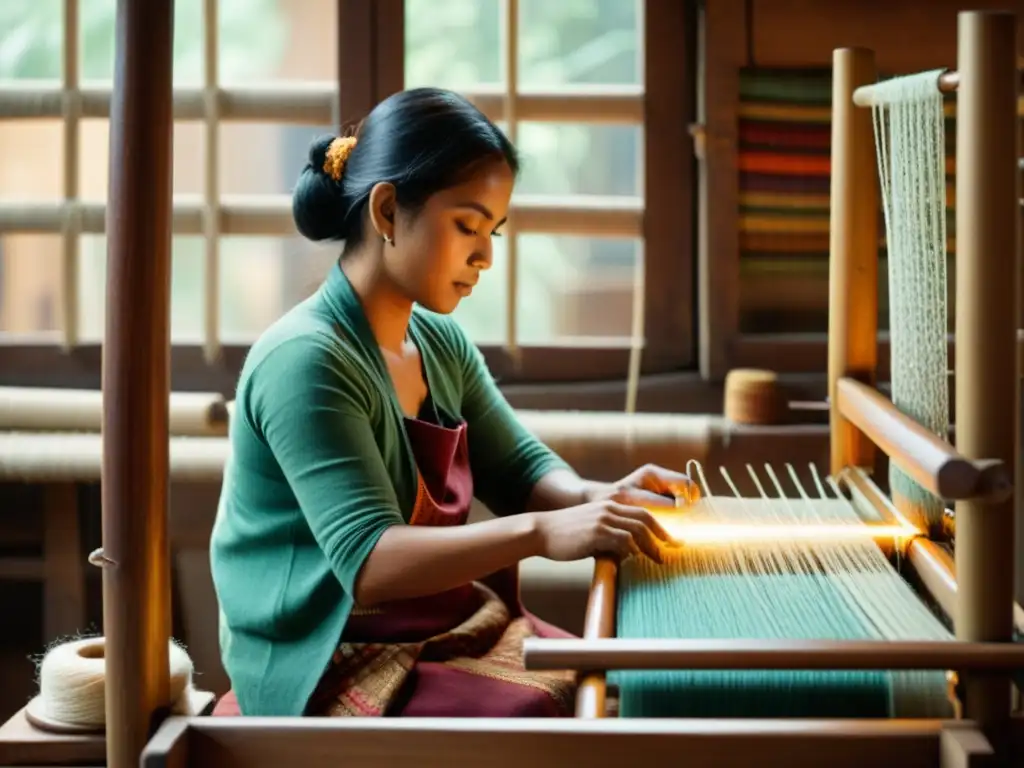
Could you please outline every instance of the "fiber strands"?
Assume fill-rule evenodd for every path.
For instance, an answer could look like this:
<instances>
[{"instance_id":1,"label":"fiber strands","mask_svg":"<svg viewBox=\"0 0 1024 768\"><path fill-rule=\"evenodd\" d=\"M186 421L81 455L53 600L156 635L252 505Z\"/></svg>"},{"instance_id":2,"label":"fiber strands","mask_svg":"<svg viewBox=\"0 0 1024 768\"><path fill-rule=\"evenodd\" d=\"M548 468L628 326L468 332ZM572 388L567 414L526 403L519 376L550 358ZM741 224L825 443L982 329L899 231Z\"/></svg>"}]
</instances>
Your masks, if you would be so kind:
<instances>
[{"instance_id":1,"label":"fiber strands","mask_svg":"<svg viewBox=\"0 0 1024 768\"><path fill-rule=\"evenodd\" d=\"M816 479L817 495L812 497L798 486L797 498L782 498L780 484L771 467L767 469L781 496L742 499L708 495L679 515L684 528L713 525L722 532L720 542L697 536L698 543L682 546L660 565L645 558L632 558L620 565L616 635L621 638L680 639L717 639L952 640L952 636L914 593L872 539L828 534L839 526L864 526L863 520L850 503ZM631 671L609 673L609 683L619 686L621 717L952 717L943 671L815 671L809 670L661 671ZM759 541L750 531L764 525L800 528L803 535ZM828 526L820 538L806 534L816 526ZM744 535L729 536L729 525Z\"/></svg>"}]
</instances>

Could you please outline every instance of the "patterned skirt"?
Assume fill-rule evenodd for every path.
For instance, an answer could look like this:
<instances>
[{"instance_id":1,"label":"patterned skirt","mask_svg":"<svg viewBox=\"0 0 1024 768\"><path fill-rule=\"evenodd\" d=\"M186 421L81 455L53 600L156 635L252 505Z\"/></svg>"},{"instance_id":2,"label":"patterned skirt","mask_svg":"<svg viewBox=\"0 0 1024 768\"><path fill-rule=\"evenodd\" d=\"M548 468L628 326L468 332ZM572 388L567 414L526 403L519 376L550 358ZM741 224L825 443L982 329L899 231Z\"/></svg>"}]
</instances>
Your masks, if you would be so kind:
<instances>
[{"instance_id":1,"label":"patterned skirt","mask_svg":"<svg viewBox=\"0 0 1024 768\"><path fill-rule=\"evenodd\" d=\"M306 709L309 716L491 717L572 717L577 679L570 671L525 671L523 664L523 641L529 637L566 637L570 635L528 614L514 617L505 603L489 589L477 583L467 590L453 591L446 607L458 609L460 602L468 608L451 628L419 640L408 638L398 642L363 642L344 636ZM380 629L390 623L394 626L393 612L379 609L355 612L350 622L363 623L365 637L368 624L378 626L370 636L386 637L389 633Z\"/></svg>"}]
</instances>

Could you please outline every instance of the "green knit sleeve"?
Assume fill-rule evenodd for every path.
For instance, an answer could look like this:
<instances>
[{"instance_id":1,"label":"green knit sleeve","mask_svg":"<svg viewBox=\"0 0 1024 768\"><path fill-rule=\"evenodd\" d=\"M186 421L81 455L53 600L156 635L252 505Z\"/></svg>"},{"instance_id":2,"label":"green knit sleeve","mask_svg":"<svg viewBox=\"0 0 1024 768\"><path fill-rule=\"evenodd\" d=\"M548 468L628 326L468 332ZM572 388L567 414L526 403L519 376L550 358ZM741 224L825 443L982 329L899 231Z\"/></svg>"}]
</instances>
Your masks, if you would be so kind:
<instances>
[{"instance_id":1,"label":"green knit sleeve","mask_svg":"<svg viewBox=\"0 0 1024 768\"><path fill-rule=\"evenodd\" d=\"M497 386L479 350L452 321L450 327L462 374L462 416L467 424L467 437L476 495L494 513L500 515L518 514L524 510L533 487L543 477L555 469L568 469L568 465L547 446L525 428Z\"/></svg>"},{"instance_id":2,"label":"green knit sleeve","mask_svg":"<svg viewBox=\"0 0 1024 768\"><path fill-rule=\"evenodd\" d=\"M326 339L303 337L287 341L269 353L254 370L250 381L253 422L275 457L314 536L343 588L352 596L357 575L382 534L390 526L403 523L392 481L379 452L370 421L371 406L369 388L362 384L358 373Z\"/></svg>"}]
</instances>

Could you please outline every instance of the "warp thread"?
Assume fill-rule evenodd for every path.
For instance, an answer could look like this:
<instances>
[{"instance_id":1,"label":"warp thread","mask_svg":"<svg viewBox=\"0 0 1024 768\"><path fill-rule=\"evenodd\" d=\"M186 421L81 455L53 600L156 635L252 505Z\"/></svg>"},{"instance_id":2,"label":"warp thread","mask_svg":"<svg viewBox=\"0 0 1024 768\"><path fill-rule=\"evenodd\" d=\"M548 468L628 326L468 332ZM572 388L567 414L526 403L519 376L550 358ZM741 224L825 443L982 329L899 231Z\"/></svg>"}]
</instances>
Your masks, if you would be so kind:
<instances>
[{"instance_id":1,"label":"warp thread","mask_svg":"<svg viewBox=\"0 0 1024 768\"><path fill-rule=\"evenodd\" d=\"M86 637L55 645L44 656L38 668L39 694L29 706L43 720L76 728L104 728L106 716L106 689L105 638L101 636ZM186 649L172 640L169 644L169 699L166 703L174 714L191 715L193 664Z\"/></svg>"},{"instance_id":2,"label":"warp thread","mask_svg":"<svg viewBox=\"0 0 1024 768\"><path fill-rule=\"evenodd\" d=\"M871 539L811 538L804 540L744 540L738 536L704 546L686 546L672 551L660 565L646 558L629 558L619 566L616 635L621 638L844 640L953 640L952 634L930 610ZM609 673L608 682L619 687L619 717L903 717L948 718L954 714L944 673L930 670L628 670ZM685 467L704 495L685 512L690 524L756 526L863 526L861 515L833 477L823 480L813 465L809 467L817 491L805 489L792 464L782 474L766 463L767 482L746 466L760 497L743 497L725 467L718 468L734 496L713 496L700 461L689 461Z\"/></svg>"},{"instance_id":3,"label":"warp thread","mask_svg":"<svg viewBox=\"0 0 1024 768\"><path fill-rule=\"evenodd\" d=\"M873 88L873 116L879 179L885 223L888 264L892 402L902 412L942 439L948 439L949 421L947 254L946 146L944 104L938 81L943 69L888 79ZM946 505L891 462L889 478L892 499L903 514L920 519L933 531L941 525Z\"/></svg>"}]
</instances>

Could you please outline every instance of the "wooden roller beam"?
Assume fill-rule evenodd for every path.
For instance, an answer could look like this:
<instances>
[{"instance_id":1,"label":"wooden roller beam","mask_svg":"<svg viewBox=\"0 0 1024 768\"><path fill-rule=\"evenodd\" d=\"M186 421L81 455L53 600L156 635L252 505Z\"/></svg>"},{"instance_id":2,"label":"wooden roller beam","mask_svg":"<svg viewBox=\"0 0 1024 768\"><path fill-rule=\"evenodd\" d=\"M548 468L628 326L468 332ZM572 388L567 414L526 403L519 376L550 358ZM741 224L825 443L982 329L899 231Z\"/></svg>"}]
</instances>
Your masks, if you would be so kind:
<instances>
[{"instance_id":1,"label":"wooden roller beam","mask_svg":"<svg viewBox=\"0 0 1024 768\"><path fill-rule=\"evenodd\" d=\"M1009 672L1024 669L1024 644L944 641L860 641L743 639L699 640L677 639L550 639L530 638L524 641L524 664L530 670L802 670L955 670L967 672Z\"/></svg>"},{"instance_id":2,"label":"wooden roller beam","mask_svg":"<svg viewBox=\"0 0 1024 768\"><path fill-rule=\"evenodd\" d=\"M99 390L33 387L0 387L0 430L7 431L65 432L100 431L103 423L103 393ZM171 435L192 436L227 435L228 412L226 402L221 394L213 392L171 392L169 398L169 431Z\"/></svg>"},{"instance_id":3,"label":"wooden roller beam","mask_svg":"<svg viewBox=\"0 0 1024 768\"><path fill-rule=\"evenodd\" d=\"M936 768L939 764L940 739L949 732L971 727L970 723L922 719L823 720L805 719L665 719L619 718L598 722L570 718L518 719L382 718L171 718L146 748L142 768L193 765L215 765L219 768L267 768L290 764L313 768L343 765L348 768L412 765L422 768L447 768L453 765L485 765L489 768L561 768L569 764L594 768L619 768L641 762L654 765L683 763L689 768L817 768L825 764L831 768Z\"/></svg>"},{"instance_id":4,"label":"wooden roller beam","mask_svg":"<svg viewBox=\"0 0 1024 768\"><path fill-rule=\"evenodd\" d=\"M942 93L953 93L959 90L961 82L961 76L959 70L947 70L937 76L937 90ZM860 107L869 107L873 105L874 88L871 84L859 88L853 93L853 103ZM1018 82L1024 84L1024 69L1017 73Z\"/></svg>"},{"instance_id":5,"label":"wooden roller beam","mask_svg":"<svg viewBox=\"0 0 1024 768\"><path fill-rule=\"evenodd\" d=\"M897 465L924 488L939 498L957 500L982 498L987 500L1006 499L1012 492L1011 473L1001 461L970 460L958 453L955 448L898 410L895 405L875 388L845 377L836 384L837 406L842 415L864 433Z\"/></svg>"}]
</instances>

